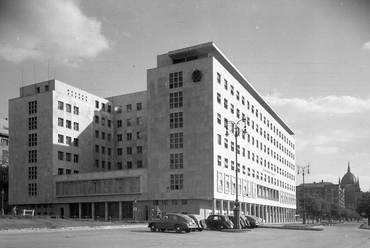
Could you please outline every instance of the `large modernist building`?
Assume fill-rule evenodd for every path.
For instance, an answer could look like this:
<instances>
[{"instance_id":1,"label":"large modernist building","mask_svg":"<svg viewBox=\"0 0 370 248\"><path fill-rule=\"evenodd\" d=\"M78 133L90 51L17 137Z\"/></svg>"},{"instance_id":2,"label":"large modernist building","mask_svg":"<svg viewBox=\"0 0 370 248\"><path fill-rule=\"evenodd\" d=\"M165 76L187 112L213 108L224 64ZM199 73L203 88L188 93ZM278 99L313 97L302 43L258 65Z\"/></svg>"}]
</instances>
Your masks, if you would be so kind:
<instances>
[{"instance_id":1,"label":"large modernist building","mask_svg":"<svg viewBox=\"0 0 370 248\"><path fill-rule=\"evenodd\" d=\"M168 212L172 211L198 213L205 217L212 213L232 214L237 191L242 212L260 216L268 222L294 221L296 205L295 150L294 133L213 43L207 43L170 52L157 56L157 68L147 70L147 91L105 98L99 97L59 81L51 80L20 88L20 98L10 100L9 109L10 145L10 204L27 209L33 209L39 214L57 215L65 217L115 219L151 219L159 211ZM230 133L226 135L225 124L239 121L246 131L234 136L233 127L229 125Z\"/></svg>"},{"instance_id":2,"label":"large modernist building","mask_svg":"<svg viewBox=\"0 0 370 248\"><path fill-rule=\"evenodd\" d=\"M8 119L6 118L0 118L0 196L1 200L0 205L1 209L5 214L8 210L8 185L9 151L9 136Z\"/></svg>"}]
</instances>

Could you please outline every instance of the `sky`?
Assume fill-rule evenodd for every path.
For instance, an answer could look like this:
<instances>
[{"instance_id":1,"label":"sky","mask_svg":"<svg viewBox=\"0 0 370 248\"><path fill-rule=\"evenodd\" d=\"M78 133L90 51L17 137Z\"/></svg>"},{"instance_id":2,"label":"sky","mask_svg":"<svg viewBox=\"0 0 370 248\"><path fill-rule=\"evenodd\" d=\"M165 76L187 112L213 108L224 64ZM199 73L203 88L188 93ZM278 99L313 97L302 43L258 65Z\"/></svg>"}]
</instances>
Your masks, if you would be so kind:
<instances>
[{"instance_id":1,"label":"sky","mask_svg":"<svg viewBox=\"0 0 370 248\"><path fill-rule=\"evenodd\" d=\"M113 0L0 0L0 117L8 117L8 100L19 96L19 87L54 78L102 97L111 96L146 90L146 70L156 67L156 57L169 51L213 41L272 107L293 130L296 147L296 164L300 166L310 165L310 173L305 175L305 182L327 181L337 183L347 171L349 162L352 174L359 177L361 190L368 191L370 187L370 1L304 0L279 1L261 0L257 1L237 0L172 1L168 0L135 1ZM297 185L302 182L303 177L297 174Z\"/></svg>"}]
</instances>

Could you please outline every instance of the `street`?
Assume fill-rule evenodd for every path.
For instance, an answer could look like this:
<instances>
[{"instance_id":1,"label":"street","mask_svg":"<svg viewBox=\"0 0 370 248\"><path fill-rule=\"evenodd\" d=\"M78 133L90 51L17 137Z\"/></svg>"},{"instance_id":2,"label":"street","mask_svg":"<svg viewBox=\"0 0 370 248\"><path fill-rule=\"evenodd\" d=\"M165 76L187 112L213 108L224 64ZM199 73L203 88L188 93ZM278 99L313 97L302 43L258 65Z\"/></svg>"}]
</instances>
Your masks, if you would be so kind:
<instances>
[{"instance_id":1,"label":"street","mask_svg":"<svg viewBox=\"0 0 370 248\"><path fill-rule=\"evenodd\" d=\"M20 231L0 231L0 247L5 248L26 248L57 247L64 248L71 247L75 248L90 247L88 248L115 247L210 247L214 248L219 247L261 247L266 248L271 247L298 248L319 248L323 247L328 248L351 248L370 247L370 230L358 229L359 223L347 223L339 225L324 227L324 231L311 231L259 228L246 233L231 233L207 230L200 232L192 232L188 234L184 233L178 234L174 232L152 232L143 225L134 227L120 228L96 229L79 229Z\"/></svg>"}]
</instances>

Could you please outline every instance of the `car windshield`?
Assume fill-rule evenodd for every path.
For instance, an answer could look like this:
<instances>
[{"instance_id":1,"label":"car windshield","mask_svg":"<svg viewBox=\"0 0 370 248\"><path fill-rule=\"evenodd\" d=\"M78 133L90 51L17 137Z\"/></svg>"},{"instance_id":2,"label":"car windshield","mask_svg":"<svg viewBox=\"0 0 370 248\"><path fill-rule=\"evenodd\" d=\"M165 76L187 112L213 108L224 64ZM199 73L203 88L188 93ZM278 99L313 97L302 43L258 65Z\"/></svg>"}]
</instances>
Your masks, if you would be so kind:
<instances>
[{"instance_id":1,"label":"car windshield","mask_svg":"<svg viewBox=\"0 0 370 248\"><path fill-rule=\"evenodd\" d=\"M229 217L227 216L223 216L225 217L225 221L230 221Z\"/></svg>"}]
</instances>

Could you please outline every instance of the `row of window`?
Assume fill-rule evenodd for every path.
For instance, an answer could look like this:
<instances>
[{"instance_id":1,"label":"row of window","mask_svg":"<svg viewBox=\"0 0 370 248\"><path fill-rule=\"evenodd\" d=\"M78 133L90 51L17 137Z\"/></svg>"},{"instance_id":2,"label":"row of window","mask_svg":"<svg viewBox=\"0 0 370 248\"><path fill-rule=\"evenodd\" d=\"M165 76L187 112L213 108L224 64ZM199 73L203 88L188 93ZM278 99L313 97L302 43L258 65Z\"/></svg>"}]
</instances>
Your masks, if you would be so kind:
<instances>
[{"instance_id":1,"label":"row of window","mask_svg":"<svg viewBox=\"0 0 370 248\"><path fill-rule=\"evenodd\" d=\"M95 100L95 108L99 109L103 111L107 111L109 113L113 112L111 111L112 106L110 104L102 103L98 102L100 101Z\"/></svg>"},{"instance_id":2,"label":"row of window","mask_svg":"<svg viewBox=\"0 0 370 248\"><path fill-rule=\"evenodd\" d=\"M68 162L72 162L72 153L60 151L58 151L58 160L64 161L64 160ZM73 162L75 163L79 163L79 155L77 154L73 154Z\"/></svg>"},{"instance_id":3,"label":"row of window","mask_svg":"<svg viewBox=\"0 0 370 248\"><path fill-rule=\"evenodd\" d=\"M153 205L161 205L159 204L164 205L187 205L188 203L187 199L173 199L171 200L153 200Z\"/></svg>"},{"instance_id":4,"label":"row of window","mask_svg":"<svg viewBox=\"0 0 370 248\"><path fill-rule=\"evenodd\" d=\"M135 168L133 166L133 161L127 161L126 163L126 167L127 169L131 169ZM137 160L136 163L136 168L143 168L143 161L141 160ZM117 162L117 169L122 170L123 168L123 163L121 162Z\"/></svg>"},{"instance_id":5,"label":"row of window","mask_svg":"<svg viewBox=\"0 0 370 248\"><path fill-rule=\"evenodd\" d=\"M292 148L294 149L294 143L290 141L288 137L284 135L281 131L266 119L266 116L263 116L261 112L259 112L257 108L256 108L247 101L247 109L250 110L253 115L255 114L257 118L264 122L263 123L267 125L267 127L272 129L274 133L275 133L285 142ZM241 100L240 99L240 95L239 91L236 90L235 95L237 101ZM234 95L234 89L233 85L230 84L230 93L233 97ZM220 73L217 73L217 81L221 86L221 77ZM227 92L228 90L228 82L225 78L224 81L224 87ZM245 105L245 97L241 95L241 99L242 105ZM220 104L221 96L218 92L217 95L217 99ZM226 101L226 105L227 105L227 100L225 99ZM228 106L226 106L226 110Z\"/></svg>"},{"instance_id":6,"label":"row of window","mask_svg":"<svg viewBox=\"0 0 370 248\"><path fill-rule=\"evenodd\" d=\"M133 140L133 133L129 132L131 133L127 133L126 136L126 140L129 141ZM142 133L143 132L139 131L137 132L136 133L136 139L138 140L142 139ZM119 142L123 141L123 134L117 134L117 141Z\"/></svg>"},{"instance_id":7,"label":"row of window","mask_svg":"<svg viewBox=\"0 0 370 248\"><path fill-rule=\"evenodd\" d=\"M63 127L64 127L64 124L66 128L71 129L72 129L72 121L68 120L65 120L65 125L64 123L64 119L62 118L58 118L58 126ZM73 122L73 130L78 131L79 131L79 123L77 122Z\"/></svg>"},{"instance_id":8,"label":"row of window","mask_svg":"<svg viewBox=\"0 0 370 248\"><path fill-rule=\"evenodd\" d=\"M72 174L72 170L70 169L58 168L58 175L63 175L64 173L65 170L65 174ZM74 175L75 174L77 174L80 172L77 170L73 170Z\"/></svg>"},{"instance_id":9,"label":"row of window","mask_svg":"<svg viewBox=\"0 0 370 248\"><path fill-rule=\"evenodd\" d=\"M73 140L73 138L69 136L65 136L60 134L58 134L58 143L63 144L64 144L64 136L65 138L65 144L69 145L73 145L72 144L76 147L80 146L79 145L79 139L75 138Z\"/></svg>"},{"instance_id":10,"label":"row of window","mask_svg":"<svg viewBox=\"0 0 370 248\"><path fill-rule=\"evenodd\" d=\"M60 101L58 101L58 109L63 111L64 109L64 107L67 113L71 113L72 112L72 108L71 104L65 103L64 105L64 102ZM77 106L73 106L73 112L75 115L79 115L79 108ZM65 108L64 106L65 104Z\"/></svg>"},{"instance_id":11,"label":"row of window","mask_svg":"<svg viewBox=\"0 0 370 248\"><path fill-rule=\"evenodd\" d=\"M126 150L126 154L128 155L132 155L133 153L133 148L131 147L127 147ZM137 146L136 149L136 153L139 154L143 153L143 147L141 146ZM119 156L123 155L123 149L121 148L117 148L117 155Z\"/></svg>"},{"instance_id":12,"label":"row of window","mask_svg":"<svg viewBox=\"0 0 370 248\"><path fill-rule=\"evenodd\" d=\"M132 112L133 108L133 105L131 104L127 104L126 107L126 112ZM140 103L136 103L136 111L141 111L143 108L141 101ZM117 114L122 113L122 106L116 106L115 109L115 111Z\"/></svg>"},{"instance_id":13,"label":"row of window","mask_svg":"<svg viewBox=\"0 0 370 248\"><path fill-rule=\"evenodd\" d=\"M134 124L134 120L133 118L130 118L126 119L126 127L129 127L133 125ZM136 125L142 125L143 123L143 118L141 117L136 117ZM122 120L117 120L117 127L120 128L124 125L123 124Z\"/></svg>"}]
</instances>

